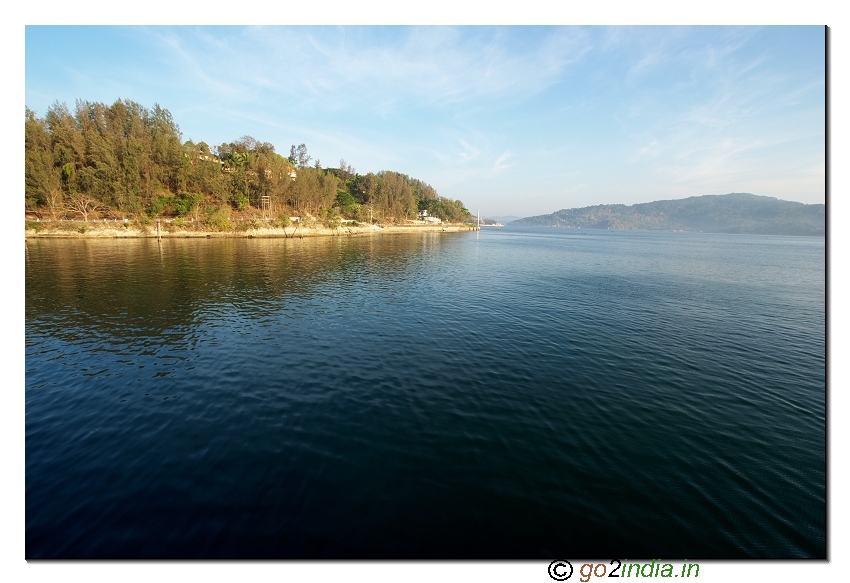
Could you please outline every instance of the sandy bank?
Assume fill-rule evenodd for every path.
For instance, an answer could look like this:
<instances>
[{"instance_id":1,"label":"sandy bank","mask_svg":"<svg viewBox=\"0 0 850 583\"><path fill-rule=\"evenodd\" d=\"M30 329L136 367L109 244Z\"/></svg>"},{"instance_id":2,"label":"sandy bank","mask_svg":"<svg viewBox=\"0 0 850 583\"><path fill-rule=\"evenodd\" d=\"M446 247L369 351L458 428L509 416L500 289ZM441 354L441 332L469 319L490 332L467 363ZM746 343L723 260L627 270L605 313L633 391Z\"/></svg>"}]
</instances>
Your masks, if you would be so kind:
<instances>
[{"instance_id":1,"label":"sandy bank","mask_svg":"<svg viewBox=\"0 0 850 583\"><path fill-rule=\"evenodd\" d=\"M298 238L322 236L370 236L386 234L440 232L462 232L478 229L466 224L420 225L403 226L397 225L380 226L376 225L342 226L336 229L331 229L319 226L295 228L291 226L286 228L274 227L252 227L223 231L208 231L182 228L171 224L162 224L159 235L163 238ZM158 237L155 225L139 226L132 224L125 228L121 223L77 222L37 222L27 221L25 232L27 238L154 238Z\"/></svg>"}]
</instances>

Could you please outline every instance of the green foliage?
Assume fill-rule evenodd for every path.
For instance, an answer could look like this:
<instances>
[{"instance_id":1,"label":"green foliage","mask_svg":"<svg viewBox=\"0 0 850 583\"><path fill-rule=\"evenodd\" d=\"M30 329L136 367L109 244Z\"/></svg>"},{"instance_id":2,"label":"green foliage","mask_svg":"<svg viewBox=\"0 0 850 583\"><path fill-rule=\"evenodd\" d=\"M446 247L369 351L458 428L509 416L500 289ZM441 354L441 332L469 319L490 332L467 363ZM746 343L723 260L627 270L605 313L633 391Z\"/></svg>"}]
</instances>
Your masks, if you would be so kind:
<instances>
[{"instance_id":1,"label":"green foliage","mask_svg":"<svg viewBox=\"0 0 850 583\"><path fill-rule=\"evenodd\" d=\"M323 169L318 162L313 166L305 144L293 145L288 158L276 153L273 145L247 136L212 148L204 142L185 141L170 113L156 104L151 110L129 100L117 100L111 105L80 100L73 110L56 101L41 120L28 108L25 114L25 203L30 211L47 211L54 217L70 204L83 215L93 209L114 210L127 215L153 217L169 214L184 218L206 201L215 208L229 207L245 211L268 199L274 208L290 208L300 216L319 214L336 205L344 217L360 220L401 221L414 218L423 201L434 206L433 215L456 221L463 204L440 198L434 188L424 182L396 172L356 174L353 167L342 160L338 169ZM88 201L82 208L74 201Z\"/></svg>"},{"instance_id":2,"label":"green foliage","mask_svg":"<svg viewBox=\"0 0 850 583\"><path fill-rule=\"evenodd\" d=\"M425 199L419 201L419 210L426 210L430 216L437 217L446 222L462 222L467 219L470 213L463 205L463 203L459 200L452 201L448 199L439 198L433 199Z\"/></svg>"},{"instance_id":3,"label":"green foliage","mask_svg":"<svg viewBox=\"0 0 850 583\"><path fill-rule=\"evenodd\" d=\"M340 226L341 222L341 218L339 214L335 208L331 207L324 210L322 214L322 224L326 227L332 229L336 229Z\"/></svg>"},{"instance_id":4,"label":"green foliage","mask_svg":"<svg viewBox=\"0 0 850 583\"><path fill-rule=\"evenodd\" d=\"M282 228L286 228L291 225L292 221L288 214L279 214L276 220L276 225Z\"/></svg>"},{"instance_id":5,"label":"green foliage","mask_svg":"<svg viewBox=\"0 0 850 583\"><path fill-rule=\"evenodd\" d=\"M336 203L340 208L344 210L350 207L351 205L356 204L355 198L347 191L343 190L337 190Z\"/></svg>"},{"instance_id":6,"label":"green foliage","mask_svg":"<svg viewBox=\"0 0 850 583\"><path fill-rule=\"evenodd\" d=\"M148 207L145 212L150 217L154 217L161 214L166 208L169 204L171 200L171 197L165 196L158 196L153 199Z\"/></svg>"},{"instance_id":7,"label":"green foliage","mask_svg":"<svg viewBox=\"0 0 850 583\"><path fill-rule=\"evenodd\" d=\"M195 209L199 203L203 201L204 197L201 193L190 193L182 192L173 198L171 204L174 211L178 216L183 217L187 215Z\"/></svg>"},{"instance_id":8,"label":"green foliage","mask_svg":"<svg viewBox=\"0 0 850 583\"><path fill-rule=\"evenodd\" d=\"M42 226L43 225L39 222L35 221L25 221L25 229L28 230L35 230L36 232L40 230Z\"/></svg>"},{"instance_id":9,"label":"green foliage","mask_svg":"<svg viewBox=\"0 0 850 583\"><path fill-rule=\"evenodd\" d=\"M52 149L52 137L45 121L37 119L31 110L26 109L25 138L25 203L27 208L35 208L40 207L47 208L53 216L62 207L61 170L57 168Z\"/></svg>"},{"instance_id":10,"label":"green foliage","mask_svg":"<svg viewBox=\"0 0 850 583\"><path fill-rule=\"evenodd\" d=\"M225 231L230 230L231 226L230 222L231 212L231 208L228 206L224 206L220 207L206 207L205 216L203 222L205 226L214 231Z\"/></svg>"},{"instance_id":11,"label":"green foliage","mask_svg":"<svg viewBox=\"0 0 850 583\"><path fill-rule=\"evenodd\" d=\"M346 213L347 217L353 220L357 221L361 221L368 217L364 209L363 205L355 202L346 208Z\"/></svg>"},{"instance_id":12,"label":"green foliage","mask_svg":"<svg viewBox=\"0 0 850 583\"><path fill-rule=\"evenodd\" d=\"M233 204L236 209L241 210L245 209L249 204L249 200L248 196L241 194L234 194L231 199Z\"/></svg>"},{"instance_id":13,"label":"green foliage","mask_svg":"<svg viewBox=\"0 0 850 583\"><path fill-rule=\"evenodd\" d=\"M357 202L354 196L348 190L339 190L337 194L336 203L344 217L355 220L363 220L363 205Z\"/></svg>"}]
</instances>

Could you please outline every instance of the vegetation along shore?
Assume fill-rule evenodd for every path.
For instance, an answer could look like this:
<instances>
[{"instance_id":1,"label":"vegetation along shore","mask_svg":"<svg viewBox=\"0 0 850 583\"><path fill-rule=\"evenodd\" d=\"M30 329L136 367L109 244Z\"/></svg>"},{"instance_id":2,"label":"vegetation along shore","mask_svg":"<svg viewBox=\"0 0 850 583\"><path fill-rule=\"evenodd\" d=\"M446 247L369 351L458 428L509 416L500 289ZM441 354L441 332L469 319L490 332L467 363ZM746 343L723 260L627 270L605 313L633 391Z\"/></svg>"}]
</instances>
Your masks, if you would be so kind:
<instances>
[{"instance_id":1,"label":"vegetation along shore","mask_svg":"<svg viewBox=\"0 0 850 583\"><path fill-rule=\"evenodd\" d=\"M170 112L156 105L150 110L132 101L119 99L111 105L79 100L72 112L66 104L55 102L42 118L27 107L25 125L25 199L27 236L77 237L102 236L123 237L168 236L269 236L292 237L398 232L472 230L472 217L461 201L441 197L431 185L401 173L387 170L360 174L342 159L336 168L324 168L319 160L312 161L305 144L292 145L288 157L277 153L273 145L248 136L212 147L204 142L185 141Z\"/></svg>"}]
</instances>

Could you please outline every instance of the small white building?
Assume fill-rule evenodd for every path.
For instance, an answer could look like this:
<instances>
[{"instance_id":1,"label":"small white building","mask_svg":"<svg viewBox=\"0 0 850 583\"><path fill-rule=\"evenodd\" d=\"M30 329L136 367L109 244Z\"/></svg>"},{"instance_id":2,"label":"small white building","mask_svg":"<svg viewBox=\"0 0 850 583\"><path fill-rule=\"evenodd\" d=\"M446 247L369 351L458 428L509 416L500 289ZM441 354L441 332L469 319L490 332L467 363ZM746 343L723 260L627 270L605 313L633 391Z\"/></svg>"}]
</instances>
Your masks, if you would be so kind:
<instances>
[{"instance_id":1,"label":"small white building","mask_svg":"<svg viewBox=\"0 0 850 583\"><path fill-rule=\"evenodd\" d=\"M418 214L419 218L424 221L428 223L437 224L443 222L437 217L429 216L427 210L421 210Z\"/></svg>"}]
</instances>

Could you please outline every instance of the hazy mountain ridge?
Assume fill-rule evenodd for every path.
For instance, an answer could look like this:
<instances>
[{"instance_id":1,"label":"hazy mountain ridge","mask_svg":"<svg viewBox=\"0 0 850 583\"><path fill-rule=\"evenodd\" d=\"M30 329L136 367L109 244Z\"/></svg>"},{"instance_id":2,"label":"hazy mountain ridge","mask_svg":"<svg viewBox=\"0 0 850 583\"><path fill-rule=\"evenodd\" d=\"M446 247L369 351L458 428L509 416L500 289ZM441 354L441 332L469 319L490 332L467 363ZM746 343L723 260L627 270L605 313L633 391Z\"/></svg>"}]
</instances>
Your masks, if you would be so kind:
<instances>
[{"instance_id":1,"label":"hazy mountain ridge","mask_svg":"<svg viewBox=\"0 0 850 583\"><path fill-rule=\"evenodd\" d=\"M504 224L518 220L522 218L522 217L514 215L506 215L502 216L489 216L485 218Z\"/></svg>"},{"instance_id":2,"label":"hazy mountain ridge","mask_svg":"<svg viewBox=\"0 0 850 583\"><path fill-rule=\"evenodd\" d=\"M594 206L560 210L550 214L524 218L509 224L516 226L563 227L577 227L619 230L672 230L731 233L825 236L825 204L806 204L746 193L732 193L723 195L707 195L674 200L664 200L627 206L622 204Z\"/></svg>"}]
</instances>

